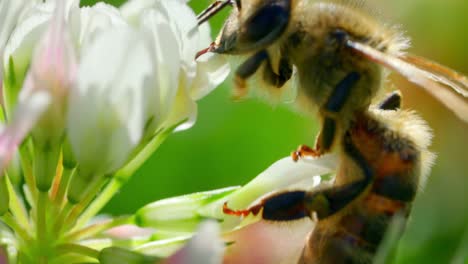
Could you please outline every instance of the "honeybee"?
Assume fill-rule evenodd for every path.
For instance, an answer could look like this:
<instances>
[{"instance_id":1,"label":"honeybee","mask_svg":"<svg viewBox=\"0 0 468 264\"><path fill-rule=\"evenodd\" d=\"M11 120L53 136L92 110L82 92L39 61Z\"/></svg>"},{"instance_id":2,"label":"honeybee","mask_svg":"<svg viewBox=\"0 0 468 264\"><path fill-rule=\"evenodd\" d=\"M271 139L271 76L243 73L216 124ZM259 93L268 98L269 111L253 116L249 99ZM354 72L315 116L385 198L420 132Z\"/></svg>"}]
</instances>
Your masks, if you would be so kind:
<instances>
[{"instance_id":1,"label":"honeybee","mask_svg":"<svg viewBox=\"0 0 468 264\"><path fill-rule=\"evenodd\" d=\"M308 191L301 190L279 192L263 198L260 202L245 210L232 210L226 205L223 212L234 215L261 214L263 219L273 221L291 221L307 217L317 220L316 226L310 234L298 263L370 263L393 216L400 213L407 216L422 180L428 173L433 156L427 149L430 143L431 133L425 122L411 112L400 110L401 97L398 92L393 93L377 105L370 105L383 88L388 69L395 71L427 91L455 113L462 120L468 123L468 79L448 68L404 52L408 45L408 40L397 30L381 23L352 1L270 0L218 0L198 16L199 25L227 6L233 6L232 10L216 40L206 49L199 52L198 57L208 52L249 57L235 72L235 84L236 94L242 96L247 92L246 80L256 75L274 89L281 89L290 78L297 78L298 106L303 109L318 109L321 128L314 148L301 146L291 156L296 160L305 156L318 156L331 151L339 152L340 165L332 186L320 190Z\"/></svg>"},{"instance_id":2,"label":"honeybee","mask_svg":"<svg viewBox=\"0 0 468 264\"><path fill-rule=\"evenodd\" d=\"M412 112L399 109L400 96L397 91L386 98L381 104L355 116L340 142L340 163L332 186L307 191L303 190L291 190L274 193L263 198L246 210L232 210L225 204L224 213L239 216L256 215L260 214L262 219L276 222L297 220L308 217L316 221L315 226L309 235L297 263L331 264L340 263L371 263L394 216L398 214L405 219L409 215L414 198L429 172L434 156L428 149L432 136L429 128L425 122ZM286 263L294 263L293 259Z\"/></svg>"}]
</instances>

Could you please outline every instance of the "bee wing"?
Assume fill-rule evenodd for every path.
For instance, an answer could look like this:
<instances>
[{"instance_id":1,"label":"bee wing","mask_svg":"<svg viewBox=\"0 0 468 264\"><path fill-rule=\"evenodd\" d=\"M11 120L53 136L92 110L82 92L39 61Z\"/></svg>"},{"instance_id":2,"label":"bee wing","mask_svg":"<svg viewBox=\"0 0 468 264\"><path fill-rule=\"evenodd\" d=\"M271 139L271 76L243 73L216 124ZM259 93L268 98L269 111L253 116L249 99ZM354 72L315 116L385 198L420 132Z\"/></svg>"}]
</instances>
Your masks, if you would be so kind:
<instances>
[{"instance_id":1,"label":"bee wing","mask_svg":"<svg viewBox=\"0 0 468 264\"><path fill-rule=\"evenodd\" d=\"M409 55L398 57L386 54L376 49L364 44L350 40L347 40L347 46L368 59L384 66L397 72L403 76L409 81L423 88L442 103L449 109L455 113L461 120L468 123L468 104L466 99L468 96L468 82L467 78L443 66L415 56Z\"/></svg>"},{"instance_id":2,"label":"bee wing","mask_svg":"<svg viewBox=\"0 0 468 264\"><path fill-rule=\"evenodd\" d=\"M432 73L433 78L439 78L440 82L449 86L455 91L464 97L468 97L468 78L451 69L432 61L410 54L406 54L400 58L407 62L425 70Z\"/></svg>"}]
</instances>

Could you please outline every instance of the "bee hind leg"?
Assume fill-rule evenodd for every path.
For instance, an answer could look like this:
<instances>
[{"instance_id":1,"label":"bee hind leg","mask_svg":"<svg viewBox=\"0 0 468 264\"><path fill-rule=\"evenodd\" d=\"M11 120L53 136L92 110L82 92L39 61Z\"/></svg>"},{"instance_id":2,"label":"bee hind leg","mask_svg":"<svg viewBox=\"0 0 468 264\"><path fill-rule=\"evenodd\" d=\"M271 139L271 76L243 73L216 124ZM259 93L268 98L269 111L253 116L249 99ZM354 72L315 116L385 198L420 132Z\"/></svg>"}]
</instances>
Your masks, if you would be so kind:
<instances>
[{"instance_id":1,"label":"bee hind leg","mask_svg":"<svg viewBox=\"0 0 468 264\"><path fill-rule=\"evenodd\" d=\"M328 188L320 191L310 192L301 190L293 191L287 191L273 194L261 200L258 204L254 205L247 209L243 210L233 210L225 204L222 211L226 214L237 216L246 216L250 214L257 215L261 213L262 219L272 221L292 221L308 217L314 219L320 220L333 215L349 204L361 194L369 184L367 177L360 180L341 186Z\"/></svg>"},{"instance_id":2,"label":"bee hind leg","mask_svg":"<svg viewBox=\"0 0 468 264\"><path fill-rule=\"evenodd\" d=\"M400 109L401 105L401 95L400 91L395 91L386 96L387 97L378 104L378 108L384 110L396 110Z\"/></svg>"},{"instance_id":3,"label":"bee hind leg","mask_svg":"<svg viewBox=\"0 0 468 264\"><path fill-rule=\"evenodd\" d=\"M349 134L344 136L344 150L354 161L361 170L362 177L352 182L338 186L334 186L319 190L311 191L298 190L294 191L287 191L275 193L264 198L258 203L245 210L233 210L227 207L226 203L223 209L223 212L230 215L242 216L246 216L250 214L257 215L261 213L262 219L273 221L291 221L308 217L319 220L332 216L340 211L361 195L374 180L374 173L368 163L353 143Z\"/></svg>"}]
</instances>

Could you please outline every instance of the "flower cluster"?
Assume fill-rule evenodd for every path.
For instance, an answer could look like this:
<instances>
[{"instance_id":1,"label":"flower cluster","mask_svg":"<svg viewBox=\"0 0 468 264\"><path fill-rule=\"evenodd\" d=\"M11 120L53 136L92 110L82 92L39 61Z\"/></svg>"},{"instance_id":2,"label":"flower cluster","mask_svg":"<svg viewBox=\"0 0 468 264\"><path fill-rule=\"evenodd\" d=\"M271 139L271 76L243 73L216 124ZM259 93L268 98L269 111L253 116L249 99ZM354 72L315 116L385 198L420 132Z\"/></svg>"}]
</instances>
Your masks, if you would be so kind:
<instances>
[{"instance_id":1,"label":"flower cluster","mask_svg":"<svg viewBox=\"0 0 468 264\"><path fill-rule=\"evenodd\" d=\"M195 54L211 41L208 26L198 27L195 15L184 0L132 0L118 8L102 3L89 7L80 7L77 0L7 0L0 2L0 80L1 87L0 132L0 263L208 263L242 263L251 256L248 243L237 243L226 249L225 244L243 240L252 233L270 228L253 216L243 220L222 214L222 206L227 200L233 208L245 208L266 193L307 181L306 186L316 186L320 180L309 176L329 173L335 165L333 157L295 163L288 158L279 161L242 188L235 187L166 199L145 206L132 215L110 218L96 215L130 177L172 132L189 128L195 123L197 112L196 101L206 95L226 78L230 70L223 58L209 53L195 61ZM258 249L256 259L263 264L281 257ZM289 246L276 251L285 255L301 246L288 242ZM303 233L310 229L310 221L302 227ZM249 243L256 243L254 239L248 239Z\"/></svg>"}]
</instances>

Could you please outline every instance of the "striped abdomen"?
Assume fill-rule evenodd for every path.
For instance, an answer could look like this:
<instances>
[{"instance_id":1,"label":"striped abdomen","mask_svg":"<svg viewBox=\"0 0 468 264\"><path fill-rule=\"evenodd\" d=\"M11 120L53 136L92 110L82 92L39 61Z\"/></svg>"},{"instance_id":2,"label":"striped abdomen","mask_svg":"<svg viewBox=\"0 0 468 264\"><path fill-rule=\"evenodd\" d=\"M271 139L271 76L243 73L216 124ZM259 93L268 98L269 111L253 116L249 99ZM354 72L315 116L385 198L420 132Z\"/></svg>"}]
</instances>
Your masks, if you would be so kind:
<instances>
[{"instance_id":1,"label":"striped abdomen","mask_svg":"<svg viewBox=\"0 0 468 264\"><path fill-rule=\"evenodd\" d=\"M370 176L369 185L361 195L335 215L318 221L317 225L309 236L299 263L329 264L340 263L371 263L393 216L398 213L408 216L411 205L417 191L420 174L420 153L415 143L401 135L400 131L394 131L383 122L366 114L359 117L355 124L348 130L343 141L344 157L334 186L339 186L361 177Z\"/></svg>"}]
</instances>

